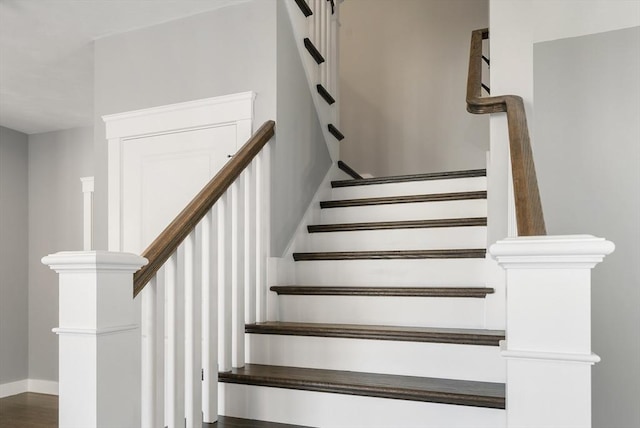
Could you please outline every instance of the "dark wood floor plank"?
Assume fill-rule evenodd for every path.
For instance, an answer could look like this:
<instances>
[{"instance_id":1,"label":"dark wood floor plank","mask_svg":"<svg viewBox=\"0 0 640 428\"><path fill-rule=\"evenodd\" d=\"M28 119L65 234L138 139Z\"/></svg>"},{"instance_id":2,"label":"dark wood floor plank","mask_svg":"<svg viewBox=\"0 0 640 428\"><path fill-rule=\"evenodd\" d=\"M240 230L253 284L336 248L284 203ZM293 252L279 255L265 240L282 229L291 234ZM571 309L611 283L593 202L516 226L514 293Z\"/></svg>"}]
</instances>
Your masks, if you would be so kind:
<instances>
[{"instance_id":1,"label":"dark wood floor plank","mask_svg":"<svg viewBox=\"0 0 640 428\"><path fill-rule=\"evenodd\" d=\"M381 177L367 178L355 181L353 180L342 180L332 181L332 187L344 187L368 185L395 183L418 181L438 180L443 179L466 178L479 177L486 176L486 169L478 169L474 170L467 170L431 173Z\"/></svg>"},{"instance_id":2,"label":"dark wood floor plank","mask_svg":"<svg viewBox=\"0 0 640 428\"><path fill-rule=\"evenodd\" d=\"M412 327L368 325L344 324L302 323L282 322L265 322L245 325L245 333L323 337L348 338L376 340L422 342L452 344L459 344L485 346L498 346L500 341L505 339L504 331L498 330L443 328Z\"/></svg>"},{"instance_id":3,"label":"dark wood floor plank","mask_svg":"<svg viewBox=\"0 0 640 428\"><path fill-rule=\"evenodd\" d=\"M379 205L415 203L449 201L482 199L487 199L487 191L474 191L472 192L462 192L400 196L349 199L337 200L321 201L320 205L322 209L363 206Z\"/></svg>"},{"instance_id":4,"label":"dark wood floor plank","mask_svg":"<svg viewBox=\"0 0 640 428\"><path fill-rule=\"evenodd\" d=\"M432 228L466 227L481 226L487 226L487 217L476 217L474 218L434 219L430 220L415 220L397 221L375 222L349 223L309 225L307 227L309 233L339 232L352 231L378 230L401 229Z\"/></svg>"},{"instance_id":5,"label":"dark wood floor plank","mask_svg":"<svg viewBox=\"0 0 640 428\"><path fill-rule=\"evenodd\" d=\"M223 382L265 386L364 396L461 405L504 409L505 405L505 384L482 382L393 375L329 370L248 364L243 368L234 369L230 372L220 373L219 380Z\"/></svg>"},{"instance_id":6,"label":"dark wood floor plank","mask_svg":"<svg viewBox=\"0 0 640 428\"><path fill-rule=\"evenodd\" d=\"M58 428L58 397L54 395L41 394L28 392L7 397L0 399L0 427L15 428Z\"/></svg>"},{"instance_id":7,"label":"dark wood floor plank","mask_svg":"<svg viewBox=\"0 0 640 428\"><path fill-rule=\"evenodd\" d=\"M479 287L362 287L340 286L302 286L293 285L289 286L272 286L270 289L280 295L323 295L346 296L393 296L416 297L448 297L471 298L485 298L487 294L495 293L493 288Z\"/></svg>"},{"instance_id":8,"label":"dark wood floor plank","mask_svg":"<svg viewBox=\"0 0 640 428\"><path fill-rule=\"evenodd\" d=\"M379 251L350 251L328 252L307 252L293 253L293 257L295 261L351 260L390 259L450 259L473 258L484 258L486 254L486 249L446 249L442 250L401 250Z\"/></svg>"}]
</instances>

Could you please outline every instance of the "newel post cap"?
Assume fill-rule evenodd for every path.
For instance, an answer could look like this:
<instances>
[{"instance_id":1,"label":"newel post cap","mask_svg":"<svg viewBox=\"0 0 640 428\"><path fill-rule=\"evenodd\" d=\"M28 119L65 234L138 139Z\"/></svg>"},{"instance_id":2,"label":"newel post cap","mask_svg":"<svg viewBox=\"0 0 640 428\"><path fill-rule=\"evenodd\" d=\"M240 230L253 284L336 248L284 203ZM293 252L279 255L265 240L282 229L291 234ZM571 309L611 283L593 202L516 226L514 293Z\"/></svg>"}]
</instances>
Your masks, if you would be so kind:
<instances>
[{"instance_id":1,"label":"newel post cap","mask_svg":"<svg viewBox=\"0 0 640 428\"><path fill-rule=\"evenodd\" d=\"M147 259L141 256L135 254L129 253L102 251L65 251L49 255L42 258L42 263L49 266L53 270L59 273L66 272L107 271L129 272L134 273L149 262Z\"/></svg>"},{"instance_id":2,"label":"newel post cap","mask_svg":"<svg viewBox=\"0 0 640 428\"><path fill-rule=\"evenodd\" d=\"M519 268L591 268L603 261L604 257L614 251L615 247L614 243L601 238L590 235L559 235L555 236L537 236L508 238L499 241L490 246L489 253L504 269Z\"/></svg>"}]
</instances>

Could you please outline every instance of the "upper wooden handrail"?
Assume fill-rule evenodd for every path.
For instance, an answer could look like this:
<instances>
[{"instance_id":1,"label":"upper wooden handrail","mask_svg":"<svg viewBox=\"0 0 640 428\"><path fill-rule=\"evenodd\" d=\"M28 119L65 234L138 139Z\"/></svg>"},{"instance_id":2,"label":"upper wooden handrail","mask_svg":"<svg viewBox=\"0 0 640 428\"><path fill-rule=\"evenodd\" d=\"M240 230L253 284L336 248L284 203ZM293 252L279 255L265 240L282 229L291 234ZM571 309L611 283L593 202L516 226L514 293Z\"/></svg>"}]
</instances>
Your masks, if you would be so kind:
<instances>
[{"instance_id":1,"label":"upper wooden handrail","mask_svg":"<svg viewBox=\"0 0 640 428\"><path fill-rule=\"evenodd\" d=\"M191 232L229 187L235 181L274 134L275 121L266 121L231 159L208 183L160 234L142 254L150 262L134 275L134 297L139 293Z\"/></svg>"},{"instance_id":2,"label":"upper wooden handrail","mask_svg":"<svg viewBox=\"0 0 640 428\"><path fill-rule=\"evenodd\" d=\"M482 81L482 40L489 38L489 29L473 30L471 42L466 100L468 112L475 114L481 114L501 112L506 112L508 124L509 141L517 222L518 236L533 236L546 235L546 231L528 130L523 100L520 96L509 95L486 97L481 97Z\"/></svg>"}]
</instances>

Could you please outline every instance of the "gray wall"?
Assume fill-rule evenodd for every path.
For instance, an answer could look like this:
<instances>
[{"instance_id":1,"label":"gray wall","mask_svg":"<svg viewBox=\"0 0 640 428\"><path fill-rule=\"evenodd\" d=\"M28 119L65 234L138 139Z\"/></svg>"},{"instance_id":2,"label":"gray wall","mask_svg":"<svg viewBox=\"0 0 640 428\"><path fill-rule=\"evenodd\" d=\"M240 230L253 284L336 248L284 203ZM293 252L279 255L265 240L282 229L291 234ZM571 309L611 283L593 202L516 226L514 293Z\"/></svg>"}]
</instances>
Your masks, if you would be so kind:
<instances>
[{"instance_id":1,"label":"gray wall","mask_svg":"<svg viewBox=\"0 0 640 428\"><path fill-rule=\"evenodd\" d=\"M27 263L28 255L28 135L4 127L0 127L0 384L26 379L28 375L28 275Z\"/></svg>"},{"instance_id":2,"label":"gray wall","mask_svg":"<svg viewBox=\"0 0 640 428\"><path fill-rule=\"evenodd\" d=\"M95 106L96 204L96 248L107 248L107 147L101 115L121 112L252 90L258 94L255 103L255 126L259 126L267 120L276 118L276 0L255 0L249 2L142 29L97 40L95 44Z\"/></svg>"},{"instance_id":3,"label":"gray wall","mask_svg":"<svg viewBox=\"0 0 640 428\"><path fill-rule=\"evenodd\" d=\"M466 113L466 84L471 31L488 26L488 0L347 0L341 6L340 63L340 128L347 137L341 145L341 158L360 173L371 173L375 176L485 167L485 153L489 146L489 117Z\"/></svg>"},{"instance_id":4,"label":"gray wall","mask_svg":"<svg viewBox=\"0 0 640 428\"><path fill-rule=\"evenodd\" d=\"M331 165L331 161L311 95L286 8L283 2L278 2L277 58L277 125L272 190L272 255L281 256L308 206L320 183Z\"/></svg>"},{"instance_id":5,"label":"gray wall","mask_svg":"<svg viewBox=\"0 0 640 428\"><path fill-rule=\"evenodd\" d=\"M50 330L58 325L58 278L56 273L41 263L41 257L60 251L82 249L83 211L81 177L93 175L93 128L76 128L76 129L29 135L29 263L29 379L58 381L58 337Z\"/></svg>"},{"instance_id":6,"label":"gray wall","mask_svg":"<svg viewBox=\"0 0 640 428\"><path fill-rule=\"evenodd\" d=\"M593 368L593 427L636 427L640 424L640 308L640 27L534 44L535 155L545 215L549 234L587 233L607 238L616 244L615 252L593 271L592 292L592 348L603 360Z\"/></svg>"}]
</instances>

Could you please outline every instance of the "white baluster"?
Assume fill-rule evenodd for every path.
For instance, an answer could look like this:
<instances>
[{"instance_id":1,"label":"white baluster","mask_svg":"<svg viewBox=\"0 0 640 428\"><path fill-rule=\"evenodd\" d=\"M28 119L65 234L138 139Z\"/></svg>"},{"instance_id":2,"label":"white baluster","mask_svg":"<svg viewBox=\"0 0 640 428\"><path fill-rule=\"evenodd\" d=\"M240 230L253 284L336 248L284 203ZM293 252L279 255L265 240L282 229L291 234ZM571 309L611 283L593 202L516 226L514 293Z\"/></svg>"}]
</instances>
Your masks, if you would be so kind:
<instances>
[{"instance_id":1,"label":"white baluster","mask_svg":"<svg viewBox=\"0 0 640 428\"><path fill-rule=\"evenodd\" d=\"M218 357L220 371L227 371L231 370L231 295L229 288L229 281L227 280L228 262L227 254L226 231L227 224L226 219L226 215L228 192L218 200L218 223L217 227L218 239L218 248L217 252L218 264L218 325L219 346Z\"/></svg>"},{"instance_id":2,"label":"white baluster","mask_svg":"<svg viewBox=\"0 0 640 428\"><path fill-rule=\"evenodd\" d=\"M316 47L319 47L319 42L322 29L321 13L322 7L322 2L326 0L315 0L314 5L314 15L313 15L315 22L315 31L313 36L312 41Z\"/></svg>"},{"instance_id":3,"label":"white baluster","mask_svg":"<svg viewBox=\"0 0 640 428\"><path fill-rule=\"evenodd\" d=\"M195 286L195 250L196 232L192 231L184 241L184 279L185 301L185 404L186 426L190 428L202 428L202 408L201 404L202 396L201 373L202 366L201 355L201 326L200 311L201 307L200 288Z\"/></svg>"},{"instance_id":4,"label":"white baluster","mask_svg":"<svg viewBox=\"0 0 640 428\"><path fill-rule=\"evenodd\" d=\"M94 181L94 177L84 177L80 178L82 183L83 199L83 248L85 251L89 251L93 249L93 203Z\"/></svg>"},{"instance_id":5,"label":"white baluster","mask_svg":"<svg viewBox=\"0 0 640 428\"><path fill-rule=\"evenodd\" d=\"M254 220L257 209L253 204L255 200L255 185L253 171L255 164L253 161L245 170L244 175L244 222L243 226L244 232L244 271L245 293L245 323L254 323L256 314L255 309L255 262L253 256L255 256L255 251L252 255L253 245L252 245L255 234L255 222Z\"/></svg>"},{"instance_id":6,"label":"white baluster","mask_svg":"<svg viewBox=\"0 0 640 428\"><path fill-rule=\"evenodd\" d=\"M156 374L157 370L156 345L157 334L156 299L157 294L156 277L154 276L141 293L142 303L141 312L142 310L142 323L141 380L142 395L141 400L141 426L144 428L153 428L163 423L161 420L156 420L156 415L155 410L159 403L164 399L163 395L157 396L157 381Z\"/></svg>"},{"instance_id":7,"label":"white baluster","mask_svg":"<svg viewBox=\"0 0 640 428\"><path fill-rule=\"evenodd\" d=\"M154 428L159 426L166 427L165 410L165 368L166 352L165 303L165 282L162 273L165 269L163 269L154 277L156 293L155 306L155 320L156 324L155 329L155 393L156 401L154 406L155 416L154 415L155 423Z\"/></svg>"},{"instance_id":8,"label":"white baluster","mask_svg":"<svg viewBox=\"0 0 640 428\"><path fill-rule=\"evenodd\" d=\"M242 279L243 268L240 259L241 252L243 253L241 236L239 226L241 219L240 194L240 177L231 186L230 192L231 204L231 275L232 297L231 303L232 317L232 365L234 368L239 367L244 367L244 291Z\"/></svg>"},{"instance_id":9,"label":"white baluster","mask_svg":"<svg viewBox=\"0 0 640 428\"><path fill-rule=\"evenodd\" d=\"M263 286L262 275L263 266L265 262L262 257L263 233L263 226L265 211L263 207L264 201L263 176L263 162L262 151L255 157L255 202L256 206L255 227L256 229L255 236L255 296L256 322L263 322L266 318L264 315L262 291Z\"/></svg>"},{"instance_id":10,"label":"white baluster","mask_svg":"<svg viewBox=\"0 0 640 428\"><path fill-rule=\"evenodd\" d=\"M173 254L165 265L165 283L167 298L167 338L168 344L167 361L166 400L167 398L168 428L182 428L184 424L184 407L185 403L184 396L184 340L183 331L184 321L182 293L179 289L177 277L177 254Z\"/></svg>"},{"instance_id":11,"label":"white baluster","mask_svg":"<svg viewBox=\"0 0 640 428\"><path fill-rule=\"evenodd\" d=\"M202 308L202 339L203 371L202 396L203 418L204 422L211 423L216 422L218 413L217 404L218 391L217 389L218 369L217 365L218 349L217 339L218 335L217 324L217 287L213 287L212 274L212 263L211 246L213 213L214 207L205 217L202 222L201 255Z\"/></svg>"}]
</instances>

